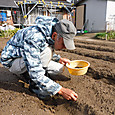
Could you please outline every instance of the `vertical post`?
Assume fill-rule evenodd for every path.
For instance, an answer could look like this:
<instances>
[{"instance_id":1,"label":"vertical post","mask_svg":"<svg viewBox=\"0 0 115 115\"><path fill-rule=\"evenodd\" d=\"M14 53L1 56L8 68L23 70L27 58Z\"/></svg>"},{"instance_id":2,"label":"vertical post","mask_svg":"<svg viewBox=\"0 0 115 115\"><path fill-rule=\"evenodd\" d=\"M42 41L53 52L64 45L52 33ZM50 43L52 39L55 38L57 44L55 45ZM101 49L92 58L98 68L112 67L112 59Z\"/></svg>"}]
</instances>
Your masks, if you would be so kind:
<instances>
[{"instance_id":1,"label":"vertical post","mask_svg":"<svg viewBox=\"0 0 115 115\"><path fill-rule=\"evenodd\" d=\"M21 2L21 7L23 16L24 16L23 5L22 7L23 2Z\"/></svg>"},{"instance_id":2,"label":"vertical post","mask_svg":"<svg viewBox=\"0 0 115 115\"><path fill-rule=\"evenodd\" d=\"M114 16L114 32L115 30L115 14Z\"/></svg>"},{"instance_id":3,"label":"vertical post","mask_svg":"<svg viewBox=\"0 0 115 115\"><path fill-rule=\"evenodd\" d=\"M51 5L51 17L52 15L52 1L50 1Z\"/></svg>"},{"instance_id":4,"label":"vertical post","mask_svg":"<svg viewBox=\"0 0 115 115\"><path fill-rule=\"evenodd\" d=\"M19 14L19 27L20 29L20 24L21 20L20 15L20 11Z\"/></svg>"},{"instance_id":5,"label":"vertical post","mask_svg":"<svg viewBox=\"0 0 115 115\"><path fill-rule=\"evenodd\" d=\"M24 0L24 15L26 15L26 0ZM27 18L26 16L25 20L26 28L27 26Z\"/></svg>"},{"instance_id":6,"label":"vertical post","mask_svg":"<svg viewBox=\"0 0 115 115\"><path fill-rule=\"evenodd\" d=\"M24 14L26 14L26 0L24 0Z\"/></svg>"},{"instance_id":7,"label":"vertical post","mask_svg":"<svg viewBox=\"0 0 115 115\"><path fill-rule=\"evenodd\" d=\"M107 35L107 31L108 21L106 21L106 35L105 37L106 41L108 36Z\"/></svg>"}]
</instances>

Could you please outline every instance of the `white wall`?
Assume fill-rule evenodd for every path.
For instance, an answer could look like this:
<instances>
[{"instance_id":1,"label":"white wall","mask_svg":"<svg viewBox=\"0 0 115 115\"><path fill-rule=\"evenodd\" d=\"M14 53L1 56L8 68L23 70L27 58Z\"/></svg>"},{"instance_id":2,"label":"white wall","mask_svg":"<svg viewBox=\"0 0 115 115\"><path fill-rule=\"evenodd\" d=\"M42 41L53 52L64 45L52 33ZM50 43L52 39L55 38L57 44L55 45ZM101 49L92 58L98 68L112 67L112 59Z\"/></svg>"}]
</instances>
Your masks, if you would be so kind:
<instances>
[{"instance_id":1,"label":"white wall","mask_svg":"<svg viewBox=\"0 0 115 115\"><path fill-rule=\"evenodd\" d=\"M108 0L107 3L107 11L106 16L107 26L107 30L115 30L115 0L111 1L112 0Z\"/></svg>"},{"instance_id":2,"label":"white wall","mask_svg":"<svg viewBox=\"0 0 115 115\"><path fill-rule=\"evenodd\" d=\"M86 4L86 20L85 18L86 22L88 19L89 21L87 25L87 28L86 29L90 32L102 31L105 30L106 20L106 7L107 3L106 0L87 0L81 4Z\"/></svg>"}]
</instances>

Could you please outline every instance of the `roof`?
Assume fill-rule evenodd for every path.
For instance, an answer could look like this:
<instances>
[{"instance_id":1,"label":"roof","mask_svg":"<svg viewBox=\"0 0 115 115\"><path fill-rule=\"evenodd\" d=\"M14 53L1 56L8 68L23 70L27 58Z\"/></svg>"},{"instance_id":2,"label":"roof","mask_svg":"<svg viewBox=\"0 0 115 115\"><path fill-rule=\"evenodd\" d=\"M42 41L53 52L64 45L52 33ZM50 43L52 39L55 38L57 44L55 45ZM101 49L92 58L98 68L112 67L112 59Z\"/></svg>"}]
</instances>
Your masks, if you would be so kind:
<instances>
[{"instance_id":1,"label":"roof","mask_svg":"<svg viewBox=\"0 0 115 115\"><path fill-rule=\"evenodd\" d=\"M56 2L61 1L59 2L64 1L66 2L68 0L44 0L45 1L49 1ZM28 1L40 1L38 0L25 0ZM23 0L15 0L18 1L25 1ZM43 0L41 0L39 0L41 1Z\"/></svg>"},{"instance_id":2,"label":"roof","mask_svg":"<svg viewBox=\"0 0 115 115\"><path fill-rule=\"evenodd\" d=\"M18 8L18 6L14 3L17 1L25 1L23 0L0 0L0 7L5 7ZM46 2L47 1L48 2L52 1L53 2L59 2L56 0L44 0ZM70 4L66 1L68 0L59 0L61 2ZM25 0L27 1L31 1L31 2L35 1L39 1L37 0ZM43 0L41 0L39 0L41 1Z\"/></svg>"},{"instance_id":3,"label":"roof","mask_svg":"<svg viewBox=\"0 0 115 115\"><path fill-rule=\"evenodd\" d=\"M76 5L86 0L75 0L74 3L74 5Z\"/></svg>"},{"instance_id":4,"label":"roof","mask_svg":"<svg viewBox=\"0 0 115 115\"><path fill-rule=\"evenodd\" d=\"M0 0L0 7L5 7L18 8L18 5L17 7L14 1L15 0Z\"/></svg>"},{"instance_id":5,"label":"roof","mask_svg":"<svg viewBox=\"0 0 115 115\"><path fill-rule=\"evenodd\" d=\"M69 3L66 1L70 1L68 0L44 0L45 2L48 1L56 2L61 1L59 2L64 2ZM25 0L28 1L32 1L30 2L35 1L40 1L38 0ZM16 1L26 1L24 0L13 0ZM41 1L43 0L39 0Z\"/></svg>"},{"instance_id":6,"label":"roof","mask_svg":"<svg viewBox=\"0 0 115 115\"><path fill-rule=\"evenodd\" d=\"M39 4L39 1L40 1L40 4L45 4L43 3L48 4L57 5L58 4L62 6L64 6L64 5L68 7L71 7L72 5L73 4L69 2L72 0L58 0L60 1L56 0L27 0L26 1L25 5L26 4L36 4L38 2ZM15 3L19 4L22 4L23 1L23 4L25 0L13 0L18 2ZM51 2L52 2L52 3L51 4Z\"/></svg>"}]
</instances>

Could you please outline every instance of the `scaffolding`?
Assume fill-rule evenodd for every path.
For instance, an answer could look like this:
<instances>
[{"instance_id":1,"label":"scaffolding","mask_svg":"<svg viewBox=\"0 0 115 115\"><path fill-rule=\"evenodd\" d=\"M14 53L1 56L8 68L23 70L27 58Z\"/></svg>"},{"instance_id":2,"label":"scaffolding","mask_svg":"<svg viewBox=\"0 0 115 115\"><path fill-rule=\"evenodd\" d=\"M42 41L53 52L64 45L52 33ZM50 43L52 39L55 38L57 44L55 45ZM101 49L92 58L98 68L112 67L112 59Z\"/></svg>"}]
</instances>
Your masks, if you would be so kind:
<instances>
[{"instance_id":1,"label":"scaffolding","mask_svg":"<svg viewBox=\"0 0 115 115\"><path fill-rule=\"evenodd\" d=\"M63 8L64 9L69 13L71 18L72 18L73 14L72 16L71 10L74 9L75 9L74 4L75 3L68 3L64 1L63 2L57 1L58 2L48 1L43 1L45 0L39 1L41 0L35 1L29 1L23 0L25 1L19 1L15 2L17 1L14 2L20 7L22 13L23 21L22 23L24 23L22 24L26 26L31 25L35 25L32 23L33 24L29 23L28 24L28 19L30 23L31 19L31 15L30 14L37 6L39 10L39 12L41 7L42 11L46 11L45 13L46 17L49 13L51 17L52 16L58 17L59 16L55 13L58 11ZM28 6L32 6L31 8Z\"/></svg>"}]
</instances>

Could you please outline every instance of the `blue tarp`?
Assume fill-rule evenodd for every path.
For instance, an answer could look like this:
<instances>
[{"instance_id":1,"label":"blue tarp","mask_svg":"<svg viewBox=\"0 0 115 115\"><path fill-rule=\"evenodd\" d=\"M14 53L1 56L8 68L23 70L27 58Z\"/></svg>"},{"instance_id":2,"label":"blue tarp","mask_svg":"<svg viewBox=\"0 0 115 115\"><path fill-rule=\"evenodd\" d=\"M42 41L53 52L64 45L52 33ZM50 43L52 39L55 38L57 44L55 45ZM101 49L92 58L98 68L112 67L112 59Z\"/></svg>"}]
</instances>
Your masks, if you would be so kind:
<instances>
[{"instance_id":1,"label":"blue tarp","mask_svg":"<svg viewBox=\"0 0 115 115\"><path fill-rule=\"evenodd\" d=\"M6 13L2 12L0 14L0 21L7 21L7 18Z\"/></svg>"}]
</instances>

